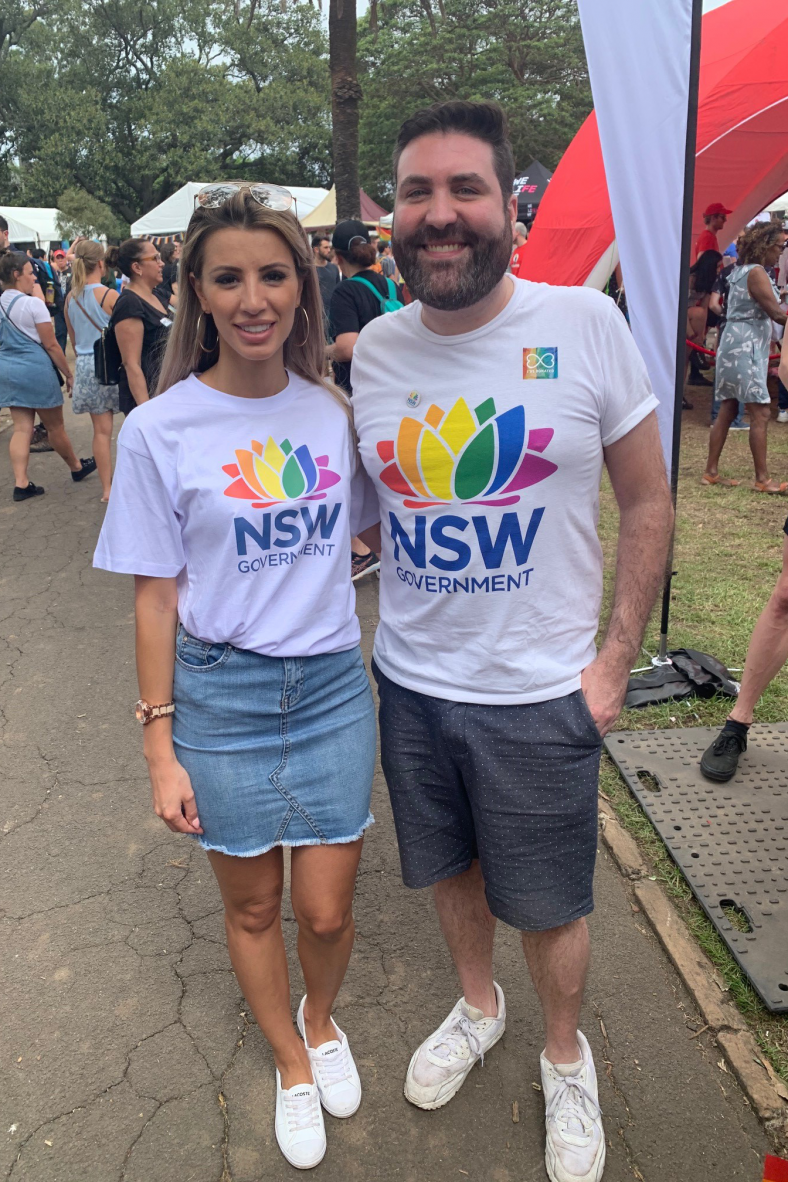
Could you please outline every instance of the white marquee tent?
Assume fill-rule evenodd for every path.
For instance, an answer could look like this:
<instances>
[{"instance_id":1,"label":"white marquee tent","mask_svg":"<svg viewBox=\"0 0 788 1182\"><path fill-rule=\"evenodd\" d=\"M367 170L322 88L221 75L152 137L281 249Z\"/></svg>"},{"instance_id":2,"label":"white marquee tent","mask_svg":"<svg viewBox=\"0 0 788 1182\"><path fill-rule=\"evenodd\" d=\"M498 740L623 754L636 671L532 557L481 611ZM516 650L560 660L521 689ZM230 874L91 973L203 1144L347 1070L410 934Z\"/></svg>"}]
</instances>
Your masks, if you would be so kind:
<instances>
[{"instance_id":1,"label":"white marquee tent","mask_svg":"<svg viewBox=\"0 0 788 1182\"><path fill-rule=\"evenodd\" d=\"M164 237L184 233L194 209L194 198L201 188L211 182L188 182L162 203L131 225L131 235L135 237L142 236ZM295 186L286 186L296 200L298 217L303 218L319 205L328 194L328 190L321 188L307 188Z\"/></svg>"},{"instance_id":2,"label":"white marquee tent","mask_svg":"<svg viewBox=\"0 0 788 1182\"><path fill-rule=\"evenodd\" d=\"M34 242L45 249L52 242L59 242L63 239L56 225L60 211L56 208L21 207L0 206L0 212L9 222L10 241L23 243ZM17 231L11 228L12 222L18 226Z\"/></svg>"}]
</instances>

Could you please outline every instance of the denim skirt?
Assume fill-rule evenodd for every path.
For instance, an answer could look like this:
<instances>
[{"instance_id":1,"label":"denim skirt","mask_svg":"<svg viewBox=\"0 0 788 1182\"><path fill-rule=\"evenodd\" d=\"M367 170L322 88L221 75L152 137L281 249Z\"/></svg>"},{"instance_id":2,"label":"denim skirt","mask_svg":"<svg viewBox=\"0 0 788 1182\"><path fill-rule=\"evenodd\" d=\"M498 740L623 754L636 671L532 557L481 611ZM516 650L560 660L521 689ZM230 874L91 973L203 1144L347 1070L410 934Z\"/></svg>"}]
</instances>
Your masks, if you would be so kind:
<instances>
[{"instance_id":1,"label":"denim skirt","mask_svg":"<svg viewBox=\"0 0 788 1182\"><path fill-rule=\"evenodd\" d=\"M203 848L241 857L261 855L277 845L293 846L347 843L358 839L374 819L369 809L376 748L375 715L371 691L360 649L306 657L276 658L194 638L179 626L175 659L173 738L177 758L190 777L204 834L198 838Z\"/></svg>"}]
</instances>

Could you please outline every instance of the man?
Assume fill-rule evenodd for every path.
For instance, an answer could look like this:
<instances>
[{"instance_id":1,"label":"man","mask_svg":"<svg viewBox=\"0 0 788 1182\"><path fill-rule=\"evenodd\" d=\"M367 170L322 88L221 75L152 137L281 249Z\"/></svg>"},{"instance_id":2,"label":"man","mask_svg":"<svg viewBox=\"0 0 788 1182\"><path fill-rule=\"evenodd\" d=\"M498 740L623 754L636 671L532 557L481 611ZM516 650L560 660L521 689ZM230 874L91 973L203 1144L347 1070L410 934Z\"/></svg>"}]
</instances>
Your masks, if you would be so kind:
<instances>
[{"instance_id":1,"label":"man","mask_svg":"<svg viewBox=\"0 0 788 1182\"><path fill-rule=\"evenodd\" d=\"M323 304L326 314L330 303L331 294L340 281L340 276L338 267L330 261L332 250L330 237L324 233L315 233L312 237L311 242Z\"/></svg>"},{"instance_id":2,"label":"man","mask_svg":"<svg viewBox=\"0 0 788 1182\"><path fill-rule=\"evenodd\" d=\"M396 269L396 265L392 253L391 245L389 241L379 241L378 246L378 260L381 264L382 274L387 278L395 279Z\"/></svg>"},{"instance_id":3,"label":"man","mask_svg":"<svg viewBox=\"0 0 788 1182\"><path fill-rule=\"evenodd\" d=\"M593 1060L578 1023L589 954L585 917L592 909L592 881L597 839L597 781L602 737L616 721L666 562L671 507L649 381L624 319L609 299L593 290L528 283L507 275L515 223L514 162L503 113L495 104L452 101L415 114L400 129L395 156L394 258L417 303L374 320L360 333L353 360L354 410L363 463L377 486L382 520L380 623L375 644L383 766L390 790L405 884L432 888L440 920L464 993L441 1026L415 1052L407 1072L404 1095L419 1108L435 1109L448 1102L505 1030L505 999L491 969L496 919L521 930L524 953L542 1006L547 1036L541 1065L547 1129L546 1164L552 1182L599 1182L606 1151ZM604 458L621 512L615 596L607 636L597 656L594 645L602 588L602 557L595 526Z\"/></svg>"},{"instance_id":4,"label":"man","mask_svg":"<svg viewBox=\"0 0 788 1182\"><path fill-rule=\"evenodd\" d=\"M695 258L696 262L705 251L712 250L719 252L718 234L724 226L731 211L717 201L709 205L704 213L705 228L699 236L695 245Z\"/></svg>"},{"instance_id":5,"label":"man","mask_svg":"<svg viewBox=\"0 0 788 1182\"><path fill-rule=\"evenodd\" d=\"M182 249L182 244L179 240L171 243L165 243L159 251L164 264L161 283L159 289L169 304L177 309L178 295L178 265Z\"/></svg>"},{"instance_id":6,"label":"man","mask_svg":"<svg viewBox=\"0 0 788 1182\"><path fill-rule=\"evenodd\" d=\"M0 254L4 253L10 248L9 235L9 225L7 219L0 214Z\"/></svg>"},{"instance_id":7,"label":"man","mask_svg":"<svg viewBox=\"0 0 788 1182\"><path fill-rule=\"evenodd\" d=\"M525 245L528 235L525 224L519 221L515 223L513 235L514 245L514 250L510 262L510 273L520 278L520 268L523 258L521 248Z\"/></svg>"},{"instance_id":8,"label":"man","mask_svg":"<svg viewBox=\"0 0 788 1182\"><path fill-rule=\"evenodd\" d=\"M70 277L66 252L60 248L51 254L51 263L54 275L54 292L55 300L53 312L53 319L56 338L61 347L65 351L68 336L64 310L65 301L69 285Z\"/></svg>"}]
</instances>

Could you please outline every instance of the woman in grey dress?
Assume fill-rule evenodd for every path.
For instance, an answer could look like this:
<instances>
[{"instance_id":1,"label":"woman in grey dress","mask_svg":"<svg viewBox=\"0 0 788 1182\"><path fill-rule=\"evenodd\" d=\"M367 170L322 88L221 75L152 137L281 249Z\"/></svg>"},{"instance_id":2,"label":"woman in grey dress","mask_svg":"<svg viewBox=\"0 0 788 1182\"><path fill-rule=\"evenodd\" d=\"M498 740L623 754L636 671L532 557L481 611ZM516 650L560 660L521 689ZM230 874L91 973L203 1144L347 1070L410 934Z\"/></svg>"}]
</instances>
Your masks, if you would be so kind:
<instances>
[{"instance_id":1,"label":"woman in grey dress","mask_svg":"<svg viewBox=\"0 0 788 1182\"><path fill-rule=\"evenodd\" d=\"M765 268L775 266L785 246L786 234L779 224L770 223L756 225L744 235L739 253L739 261L730 274L726 324L717 353L715 388L715 399L722 401L718 416L710 431L708 460L701 483L734 486L741 482L720 478L718 464L730 427L736 416L739 401L746 403L750 421L749 439L755 470L754 491L783 495L788 489L788 484L770 479L767 464L767 427L771 414L767 378L772 322L785 325L786 314L779 304L778 293Z\"/></svg>"}]
</instances>

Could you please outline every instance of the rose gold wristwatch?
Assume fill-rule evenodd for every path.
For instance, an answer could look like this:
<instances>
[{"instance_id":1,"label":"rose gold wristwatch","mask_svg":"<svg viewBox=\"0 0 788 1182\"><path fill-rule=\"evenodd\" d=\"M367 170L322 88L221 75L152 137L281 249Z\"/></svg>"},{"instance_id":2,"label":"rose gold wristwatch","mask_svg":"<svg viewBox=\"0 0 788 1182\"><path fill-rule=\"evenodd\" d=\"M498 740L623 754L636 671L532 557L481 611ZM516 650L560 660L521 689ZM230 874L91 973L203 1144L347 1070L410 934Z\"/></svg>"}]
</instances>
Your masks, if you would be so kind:
<instances>
[{"instance_id":1,"label":"rose gold wristwatch","mask_svg":"<svg viewBox=\"0 0 788 1182\"><path fill-rule=\"evenodd\" d=\"M161 717L165 717L173 714L175 710L175 702L171 702L161 705L152 706L143 699L139 699L135 705L135 714L137 721L143 725L147 725L154 719Z\"/></svg>"}]
</instances>

